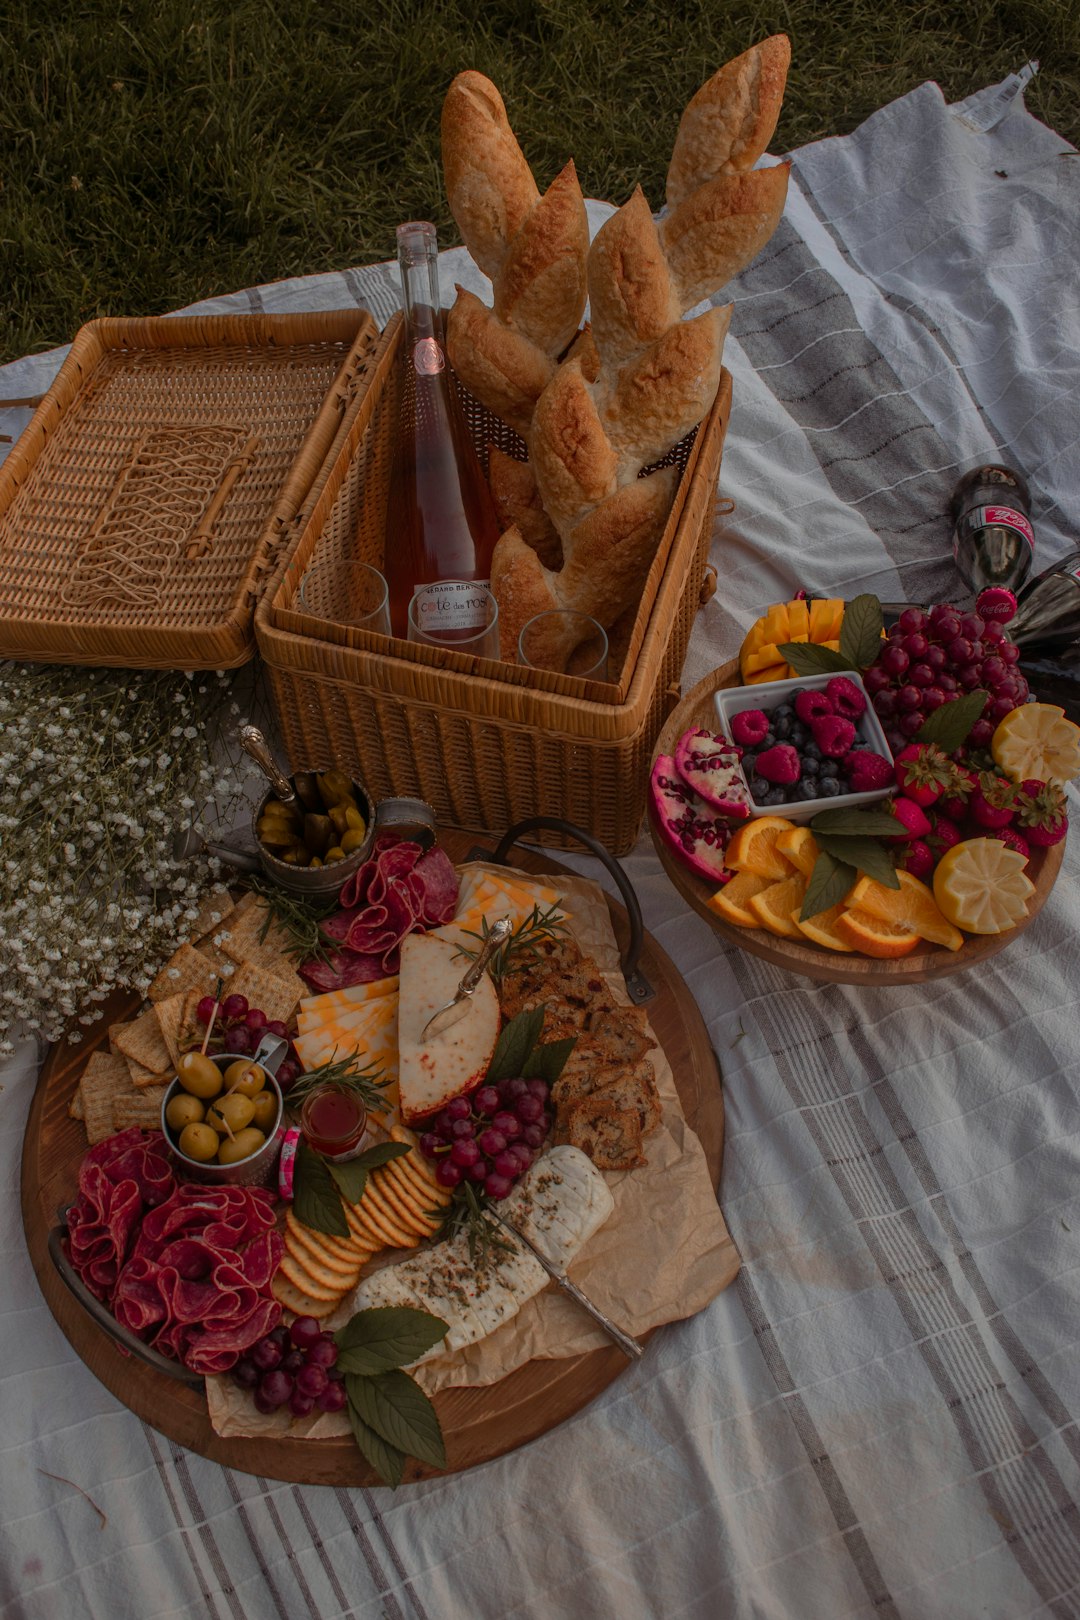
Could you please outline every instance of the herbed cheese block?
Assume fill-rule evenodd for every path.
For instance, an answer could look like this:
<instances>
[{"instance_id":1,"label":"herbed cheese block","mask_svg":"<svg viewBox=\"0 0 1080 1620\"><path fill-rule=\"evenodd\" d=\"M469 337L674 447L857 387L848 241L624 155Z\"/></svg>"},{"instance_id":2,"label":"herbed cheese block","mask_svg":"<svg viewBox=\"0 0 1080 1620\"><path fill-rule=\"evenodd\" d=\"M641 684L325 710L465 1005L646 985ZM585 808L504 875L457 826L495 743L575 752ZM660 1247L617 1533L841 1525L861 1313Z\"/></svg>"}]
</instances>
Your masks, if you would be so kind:
<instances>
[{"instance_id":1,"label":"herbed cheese block","mask_svg":"<svg viewBox=\"0 0 1080 1620\"><path fill-rule=\"evenodd\" d=\"M483 1081L499 1035L500 1011L496 990L486 974L480 981L463 1016L448 1029L425 1040L421 1034L432 1015L452 1000L470 963L456 944L432 934L408 934L401 945L398 1011L399 1069L399 1106L402 1119L407 1125L421 1120Z\"/></svg>"}]
</instances>

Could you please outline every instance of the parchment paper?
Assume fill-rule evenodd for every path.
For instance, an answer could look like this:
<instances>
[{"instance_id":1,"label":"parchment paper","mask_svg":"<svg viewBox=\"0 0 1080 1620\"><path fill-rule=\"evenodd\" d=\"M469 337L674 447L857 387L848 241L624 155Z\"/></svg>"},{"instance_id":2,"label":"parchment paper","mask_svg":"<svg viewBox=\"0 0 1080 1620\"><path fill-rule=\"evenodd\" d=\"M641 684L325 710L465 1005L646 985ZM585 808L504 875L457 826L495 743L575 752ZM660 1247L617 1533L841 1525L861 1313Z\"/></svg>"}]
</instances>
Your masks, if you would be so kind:
<instances>
[{"instance_id":1,"label":"parchment paper","mask_svg":"<svg viewBox=\"0 0 1080 1620\"><path fill-rule=\"evenodd\" d=\"M663 1106L662 1126L644 1142L649 1165L641 1170L605 1174L616 1206L606 1224L591 1238L569 1273L603 1312L636 1337L654 1326L696 1314L732 1280L738 1260L719 1208L701 1144L683 1117L672 1072L663 1050L656 1045L649 1054ZM552 1283L495 1333L460 1352L434 1357L412 1372L426 1391L494 1383L532 1358L556 1359L574 1356L610 1342L583 1312ZM321 1438L350 1432L342 1414L322 1414L291 1420L286 1409L263 1417L256 1411L248 1394L223 1377L206 1380L210 1414L215 1431L224 1436L283 1434ZM546 879L560 890L569 927L584 951L599 963L616 998L630 1004L619 969L619 955L603 893L596 884L576 877ZM326 1326L339 1327L351 1313L347 1307L329 1319Z\"/></svg>"}]
</instances>

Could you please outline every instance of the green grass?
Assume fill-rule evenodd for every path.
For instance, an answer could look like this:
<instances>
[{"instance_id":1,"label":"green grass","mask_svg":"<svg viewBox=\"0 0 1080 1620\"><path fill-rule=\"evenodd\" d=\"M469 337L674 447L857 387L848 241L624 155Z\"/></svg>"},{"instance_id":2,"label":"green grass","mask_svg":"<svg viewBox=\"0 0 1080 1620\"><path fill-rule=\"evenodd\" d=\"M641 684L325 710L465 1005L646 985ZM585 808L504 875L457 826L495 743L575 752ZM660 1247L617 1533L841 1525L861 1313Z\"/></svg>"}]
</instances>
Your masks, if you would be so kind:
<instances>
[{"instance_id":1,"label":"green grass","mask_svg":"<svg viewBox=\"0 0 1080 1620\"><path fill-rule=\"evenodd\" d=\"M0 360L57 344L95 314L161 313L208 296L285 276L372 262L392 256L394 225L406 217L435 217L443 246L457 239L443 199L438 150L439 111L451 75L469 65L487 72L501 88L518 136L542 186L573 155L586 193L621 202L639 180L656 208L682 105L719 64L770 32L789 32L795 58L774 152L850 129L883 104L931 77L955 100L1036 56L1043 69L1027 93L1030 109L1070 141L1080 141L1080 4L1075 0L956 0L952 3L803 0L689 0L684 6L559 0L370 0L66 0L4 0L0 20Z\"/></svg>"}]
</instances>

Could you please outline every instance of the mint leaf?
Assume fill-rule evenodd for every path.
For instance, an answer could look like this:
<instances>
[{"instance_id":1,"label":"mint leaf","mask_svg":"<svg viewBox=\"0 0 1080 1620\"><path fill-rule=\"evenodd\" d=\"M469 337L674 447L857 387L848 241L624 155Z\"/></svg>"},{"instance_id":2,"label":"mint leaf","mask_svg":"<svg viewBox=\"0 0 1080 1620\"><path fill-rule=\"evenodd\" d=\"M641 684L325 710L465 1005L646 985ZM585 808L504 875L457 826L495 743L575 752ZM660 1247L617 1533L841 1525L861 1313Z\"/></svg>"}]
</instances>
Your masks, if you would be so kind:
<instances>
[{"instance_id":1,"label":"mint leaf","mask_svg":"<svg viewBox=\"0 0 1080 1620\"><path fill-rule=\"evenodd\" d=\"M339 1349L338 1365L344 1373L372 1376L396 1369L415 1361L444 1337L450 1328L445 1321L425 1311L409 1307L373 1307L358 1312L334 1336Z\"/></svg>"},{"instance_id":2,"label":"mint leaf","mask_svg":"<svg viewBox=\"0 0 1080 1620\"><path fill-rule=\"evenodd\" d=\"M446 1467L445 1448L439 1420L431 1401L408 1374L400 1370L392 1370L373 1376L346 1375L346 1384L350 1408L354 1407L361 1421L392 1448L439 1468Z\"/></svg>"},{"instance_id":3,"label":"mint leaf","mask_svg":"<svg viewBox=\"0 0 1080 1620\"><path fill-rule=\"evenodd\" d=\"M854 866L824 850L819 855L814 866L800 913L799 921L804 921L830 909L841 902L857 880L858 872Z\"/></svg>"},{"instance_id":4,"label":"mint leaf","mask_svg":"<svg viewBox=\"0 0 1080 1620\"><path fill-rule=\"evenodd\" d=\"M345 1381L348 1398L347 1407L350 1424L357 1447L385 1484L395 1489L402 1481L406 1454L388 1443L365 1421L352 1398L352 1386L361 1387L367 1380L354 1376L346 1375Z\"/></svg>"},{"instance_id":5,"label":"mint leaf","mask_svg":"<svg viewBox=\"0 0 1080 1620\"><path fill-rule=\"evenodd\" d=\"M816 837L820 833L877 838L901 836L905 830L891 812L872 808L841 808L821 811L812 818L810 826Z\"/></svg>"},{"instance_id":6,"label":"mint leaf","mask_svg":"<svg viewBox=\"0 0 1080 1620\"><path fill-rule=\"evenodd\" d=\"M815 833L820 847L835 858L851 866L889 888L898 889L900 885L893 862L881 844L872 838Z\"/></svg>"},{"instance_id":7,"label":"mint leaf","mask_svg":"<svg viewBox=\"0 0 1080 1620\"><path fill-rule=\"evenodd\" d=\"M508 1022L501 1032L486 1075L486 1082L491 1083L501 1079L521 1076L523 1066L540 1039L547 1007L542 1006L518 1014Z\"/></svg>"},{"instance_id":8,"label":"mint leaf","mask_svg":"<svg viewBox=\"0 0 1080 1620\"><path fill-rule=\"evenodd\" d=\"M297 1147L294 1175L293 1210L298 1220L310 1229L328 1235L349 1237L349 1228L334 1181L326 1164L301 1138Z\"/></svg>"},{"instance_id":9,"label":"mint leaf","mask_svg":"<svg viewBox=\"0 0 1080 1620\"><path fill-rule=\"evenodd\" d=\"M990 695L984 690L978 689L940 707L927 717L913 740L919 743L935 743L946 753L950 753L964 744L972 727L981 716Z\"/></svg>"},{"instance_id":10,"label":"mint leaf","mask_svg":"<svg viewBox=\"0 0 1080 1620\"><path fill-rule=\"evenodd\" d=\"M537 1077L542 1079L551 1087L558 1079L576 1043L576 1037L572 1036L535 1046L521 1068L520 1073L523 1078Z\"/></svg>"},{"instance_id":11,"label":"mint leaf","mask_svg":"<svg viewBox=\"0 0 1080 1620\"><path fill-rule=\"evenodd\" d=\"M348 1203L355 1205L359 1204L366 1188L368 1171L357 1159L340 1164L327 1164L327 1169L340 1194Z\"/></svg>"},{"instance_id":12,"label":"mint leaf","mask_svg":"<svg viewBox=\"0 0 1080 1620\"><path fill-rule=\"evenodd\" d=\"M874 594L862 594L846 603L839 640L840 654L849 660L853 666L861 670L873 664L880 650L883 619L881 604Z\"/></svg>"},{"instance_id":13,"label":"mint leaf","mask_svg":"<svg viewBox=\"0 0 1080 1620\"><path fill-rule=\"evenodd\" d=\"M797 676L812 676L850 671L858 668L850 660L832 649L819 644L797 642L784 644L778 647L778 652L794 670Z\"/></svg>"}]
</instances>

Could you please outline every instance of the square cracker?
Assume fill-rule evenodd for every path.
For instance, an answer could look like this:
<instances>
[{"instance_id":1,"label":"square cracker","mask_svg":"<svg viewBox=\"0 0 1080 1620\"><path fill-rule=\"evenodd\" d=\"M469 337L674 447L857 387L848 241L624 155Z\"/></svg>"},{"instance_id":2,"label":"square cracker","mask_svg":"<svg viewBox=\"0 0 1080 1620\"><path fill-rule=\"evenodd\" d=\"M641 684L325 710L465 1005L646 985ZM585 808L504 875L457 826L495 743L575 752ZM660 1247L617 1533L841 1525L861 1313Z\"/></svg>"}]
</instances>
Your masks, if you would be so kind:
<instances>
[{"instance_id":1,"label":"square cracker","mask_svg":"<svg viewBox=\"0 0 1080 1620\"><path fill-rule=\"evenodd\" d=\"M71 1119L83 1120L85 1113L80 1080L80 1084L76 1088L68 1105L68 1114Z\"/></svg>"},{"instance_id":2,"label":"square cracker","mask_svg":"<svg viewBox=\"0 0 1080 1620\"><path fill-rule=\"evenodd\" d=\"M198 991L198 997L214 993L219 975L210 960L188 943L178 949L156 976L149 989L148 999L155 1004L187 991Z\"/></svg>"},{"instance_id":3,"label":"square cracker","mask_svg":"<svg viewBox=\"0 0 1080 1620\"><path fill-rule=\"evenodd\" d=\"M208 892L199 903L196 919L191 923L190 941L197 942L227 926L226 919L235 907L227 887L216 887Z\"/></svg>"},{"instance_id":4,"label":"square cracker","mask_svg":"<svg viewBox=\"0 0 1080 1620\"><path fill-rule=\"evenodd\" d=\"M259 1008L265 1013L268 1021L289 1022L307 988L287 963L279 964L280 970L271 972L251 961L245 961L237 969L229 984L229 994L244 994L250 1006Z\"/></svg>"},{"instance_id":5,"label":"square cracker","mask_svg":"<svg viewBox=\"0 0 1080 1620\"><path fill-rule=\"evenodd\" d=\"M112 1026L109 1032L111 1045L117 1053L127 1059L133 1070L132 1077L138 1084L140 1077L135 1071L148 1076L159 1076L171 1066L170 1054L163 1037L156 1009L151 1007L130 1022Z\"/></svg>"},{"instance_id":6,"label":"square cracker","mask_svg":"<svg viewBox=\"0 0 1080 1620\"><path fill-rule=\"evenodd\" d=\"M251 962L272 972L283 972L293 942L288 930L273 916L265 900L252 892L244 896L221 926L223 951L238 965Z\"/></svg>"},{"instance_id":7,"label":"square cracker","mask_svg":"<svg viewBox=\"0 0 1080 1620\"><path fill-rule=\"evenodd\" d=\"M160 1126L162 1101L160 1092L143 1090L114 1100L112 1108L113 1125L116 1132L134 1126L147 1130L155 1129Z\"/></svg>"},{"instance_id":8,"label":"square cracker","mask_svg":"<svg viewBox=\"0 0 1080 1620\"><path fill-rule=\"evenodd\" d=\"M114 1108L116 1103L133 1098L137 1095L132 1085L126 1061L121 1057L99 1050L91 1054L83 1073L80 1089L83 1100L84 1122L89 1142L92 1146L115 1133Z\"/></svg>"},{"instance_id":9,"label":"square cracker","mask_svg":"<svg viewBox=\"0 0 1080 1620\"><path fill-rule=\"evenodd\" d=\"M190 990L159 1002L154 1010L158 1020L164 1044L168 1051L170 1072L174 1072L181 1053L193 1045L201 1045L202 1027L196 1015L196 1010L203 994L197 990Z\"/></svg>"}]
</instances>

